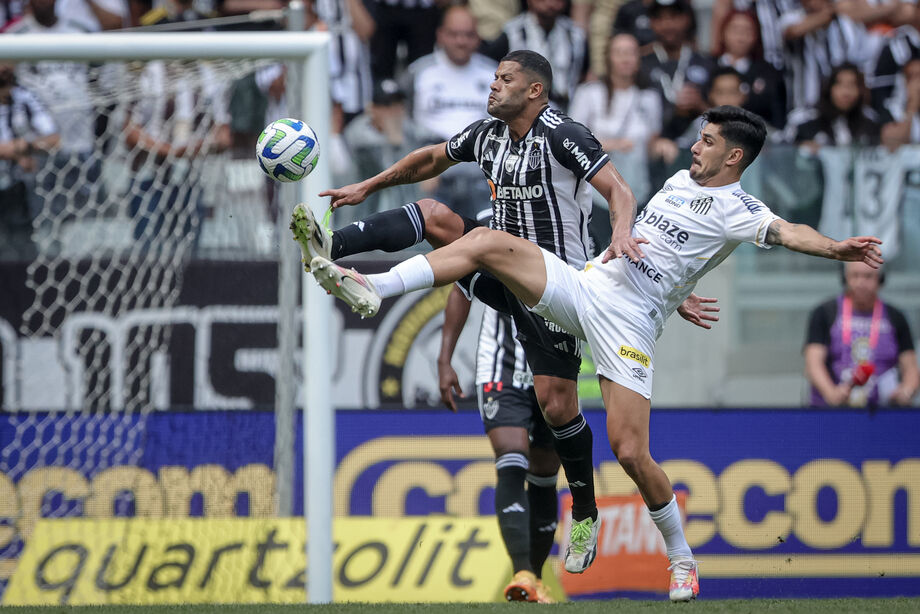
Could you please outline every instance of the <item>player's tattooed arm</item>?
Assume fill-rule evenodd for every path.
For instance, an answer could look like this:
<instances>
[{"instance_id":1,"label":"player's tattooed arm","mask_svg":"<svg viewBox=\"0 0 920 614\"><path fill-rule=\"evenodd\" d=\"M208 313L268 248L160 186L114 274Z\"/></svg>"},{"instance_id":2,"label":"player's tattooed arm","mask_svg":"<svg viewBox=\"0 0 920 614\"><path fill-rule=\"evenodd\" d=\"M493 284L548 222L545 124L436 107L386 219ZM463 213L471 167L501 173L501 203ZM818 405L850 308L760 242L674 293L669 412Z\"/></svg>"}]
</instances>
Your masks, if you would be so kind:
<instances>
[{"instance_id":1,"label":"player's tattooed arm","mask_svg":"<svg viewBox=\"0 0 920 614\"><path fill-rule=\"evenodd\" d=\"M444 143L423 147L415 150L388 168L374 176L361 182L327 190L318 194L322 197L327 196L331 197L330 206L334 208L361 203L367 196L386 187L417 182L437 176L456 162L447 157Z\"/></svg>"},{"instance_id":2,"label":"player's tattooed arm","mask_svg":"<svg viewBox=\"0 0 920 614\"><path fill-rule=\"evenodd\" d=\"M883 263L879 247L881 243L880 239L870 236L851 237L842 241L836 241L822 234L810 226L803 224L792 224L780 218L772 222L768 228L765 240L768 245L781 245L793 251L835 260L850 261L862 261L876 269Z\"/></svg>"}]
</instances>

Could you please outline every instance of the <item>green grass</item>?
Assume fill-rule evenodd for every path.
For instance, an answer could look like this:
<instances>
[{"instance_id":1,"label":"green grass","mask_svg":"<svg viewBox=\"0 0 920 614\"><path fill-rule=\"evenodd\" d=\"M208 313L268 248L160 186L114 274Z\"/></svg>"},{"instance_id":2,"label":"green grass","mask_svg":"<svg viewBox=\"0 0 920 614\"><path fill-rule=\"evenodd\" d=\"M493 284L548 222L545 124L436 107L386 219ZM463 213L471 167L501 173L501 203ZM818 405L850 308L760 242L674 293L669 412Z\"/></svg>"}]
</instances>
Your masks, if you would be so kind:
<instances>
[{"instance_id":1,"label":"green grass","mask_svg":"<svg viewBox=\"0 0 920 614\"><path fill-rule=\"evenodd\" d=\"M762 612L798 614L844 613L913 614L920 611L920 598L898 598L894 599L857 599L787 600L769 599L700 601L688 604L672 604L665 601L637 601L623 600L570 602L553 606L515 603L475 604L340 604L318 605L201 605L171 606L125 606L119 605L72 607L59 606L39 607L2 607L3 614L186 614L416 614L465 614L472 612L483 614L518 612L532 609L544 612L548 609L569 614L613 614L637 612L643 614L662 612L673 614L684 612L693 613L740 614Z\"/></svg>"}]
</instances>

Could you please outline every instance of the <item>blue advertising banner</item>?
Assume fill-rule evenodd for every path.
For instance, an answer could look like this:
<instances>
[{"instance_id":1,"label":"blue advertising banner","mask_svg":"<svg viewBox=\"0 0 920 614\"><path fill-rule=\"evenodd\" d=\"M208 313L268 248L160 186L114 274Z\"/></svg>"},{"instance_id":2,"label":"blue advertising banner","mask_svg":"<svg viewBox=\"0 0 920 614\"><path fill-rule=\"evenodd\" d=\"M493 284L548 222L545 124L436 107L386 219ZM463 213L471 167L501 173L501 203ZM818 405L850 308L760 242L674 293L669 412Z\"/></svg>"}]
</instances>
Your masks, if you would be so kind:
<instances>
[{"instance_id":1,"label":"blue advertising banner","mask_svg":"<svg viewBox=\"0 0 920 614\"><path fill-rule=\"evenodd\" d=\"M700 410L654 410L651 417L652 454L687 497L687 538L701 562L704 595L708 598L756 596L793 597L920 595L920 411L886 409L873 414L846 410ZM146 416L26 414L0 414L0 570L8 579L38 517L61 516L112 517L270 516L273 512L274 415L267 412L216 411L212 412L157 412ZM423 515L490 516L493 512L494 468L492 454L476 411L337 411L335 510L338 515L388 517ZM603 411L585 410L593 432L598 494L630 494L634 489L608 449ZM303 514L301 428L298 423L295 450L295 514ZM617 540L628 540L631 526L618 527Z\"/></svg>"}]
</instances>

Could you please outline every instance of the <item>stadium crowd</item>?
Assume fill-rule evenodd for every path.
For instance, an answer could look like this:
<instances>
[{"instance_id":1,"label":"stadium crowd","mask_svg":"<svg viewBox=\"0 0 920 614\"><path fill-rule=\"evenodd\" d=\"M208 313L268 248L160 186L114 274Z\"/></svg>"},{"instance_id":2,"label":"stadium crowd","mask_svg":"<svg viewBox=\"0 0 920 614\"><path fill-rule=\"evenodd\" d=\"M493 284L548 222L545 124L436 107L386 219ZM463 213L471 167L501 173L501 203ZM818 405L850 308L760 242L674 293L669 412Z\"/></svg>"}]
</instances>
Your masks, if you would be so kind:
<instances>
[{"instance_id":1,"label":"stadium crowd","mask_svg":"<svg viewBox=\"0 0 920 614\"><path fill-rule=\"evenodd\" d=\"M551 104L589 127L601 140L641 203L658 180L668 176L698 134L700 113L717 104L737 104L762 116L770 125L770 144L791 144L819 159L822 147L883 145L888 151L920 142L920 14L914 2L895 0L466 0L319 0L307 2L308 28L327 30L333 35L330 69L333 105L332 140L325 154L339 182L381 170L416 146L443 140L483 115L496 62L510 50L532 49L549 58L555 72ZM2 217L5 234L16 237L16 228L26 226L35 209L21 202L35 154L54 147L71 152L88 150L99 121L70 107L68 115L47 110L49 98L85 90L86 72L74 63L49 62L0 68L0 148ZM192 30L285 28L281 0L3 0L0 4L0 28L5 35L177 27ZM249 158L253 139L267 122L284 112L285 73L279 65L262 69L230 88L219 120L227 124L218 144ZM488 207L488 191L473 171L457 169L432 183L376 196L375 208L389 208L422 196L434 196L467 215ZM156 117L141 118L134 144L160 140L149 127ZM816 222L814 208L801 221ZM182 107L166 104L168 113Z\"/></svg>"}]
</instances>

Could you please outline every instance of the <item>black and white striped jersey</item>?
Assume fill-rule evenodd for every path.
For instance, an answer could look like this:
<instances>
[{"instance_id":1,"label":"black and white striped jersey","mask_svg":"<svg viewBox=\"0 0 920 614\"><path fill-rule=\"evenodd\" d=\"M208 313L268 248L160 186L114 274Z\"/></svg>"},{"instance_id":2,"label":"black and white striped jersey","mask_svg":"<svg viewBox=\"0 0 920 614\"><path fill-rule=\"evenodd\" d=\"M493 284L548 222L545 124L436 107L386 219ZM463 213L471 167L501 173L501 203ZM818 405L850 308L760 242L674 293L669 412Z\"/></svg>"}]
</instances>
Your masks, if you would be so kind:
<instances>
[{"instance_id":1,"label":"black and white striped jersey","mask_svg":"<svg viewBox=\"0 0 920 614\"><path fill-rule=\"evenodd\" d=\"M533 378L526 361L524 351L516 337L517 332L511 316L496 311L486 306L483 311L476 360L475 384L502 383L502 385L525 390L532 386Z\"/></svg>"},{"instance_id":2,"label":"black and white striped jersey","mask_svg":"<svg viewBox=\"0 0 920 614\"><path fill-rule=\"evenodd\" d=\"M362 112L370 101L372 86L369 49L368 44L361 40L352 27L352 21L346 0L317 0L315 5L318 17L325 23L331 35L329 52L330 86L333 101L340 103L345 113L354 114Z\"/></svg>"},{"instance_id":3,"label":"black and white striped jersey","mask_svg":"<svg viewBox=\"0 0 920 614\"><path fill-rule=\"evenodd\" d=\"M800 39L789 42L786 66L791 75L790 91L791 99L790 109L805 108L815 106L819 99L823 81L828 78L835 67L847 62L855 64L865 73L869 58L866 43L865 27L843 15L836 15L826 27L808 33ZM782 30L805 19L806 15L805 10L799 9L783 15L779 22Z\"/></svg>"},{"instance_id":4,"label":"black and white striped jersey","mask_svg":"<svg viewBox=\"0 0 920 614\"><path fill-rule=\"evenodd\" d=\"M556 111L546 107L538 116L526 135L516 142L511 138L507 124L497 119L486 119L475 122L447 142L446 153L452 160L478 162L490 186L493 213L491 227L524 238L553 253L571 265L581 268L588 259L588 226L592 204L590 180L609 159L599 142L585 126Z\"/></svg>"}]
</instances>

